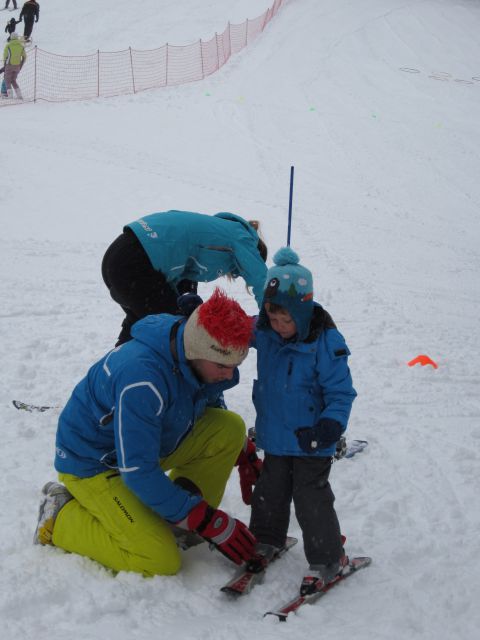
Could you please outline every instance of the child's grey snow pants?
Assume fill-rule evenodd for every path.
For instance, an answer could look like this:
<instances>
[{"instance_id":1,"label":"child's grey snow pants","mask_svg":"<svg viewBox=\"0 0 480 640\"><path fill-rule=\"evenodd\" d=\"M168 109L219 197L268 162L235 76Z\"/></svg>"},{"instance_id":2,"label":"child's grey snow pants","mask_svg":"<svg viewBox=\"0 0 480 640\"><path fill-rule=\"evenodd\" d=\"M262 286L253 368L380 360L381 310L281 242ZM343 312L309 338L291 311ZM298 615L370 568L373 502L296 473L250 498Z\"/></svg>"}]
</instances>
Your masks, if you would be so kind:
<instances>
[{"instance_id":1,"label":"child's grey snow pants","mask_svg":"<svg viewBox=\"0 0 480 640\"><path fill-rule=\"evenodd\" d=\"M332 458L318 457L277 456L266 453L263 466L253 494L250 528L259 542L280 547L285 543L290 517L290 506L293 499L296 516L302 531L306 558L310 565L329 564L338 561L344 553L338 519L334 507L335 498L328 480L332 462Z\"/></svg>"}]
</instances>

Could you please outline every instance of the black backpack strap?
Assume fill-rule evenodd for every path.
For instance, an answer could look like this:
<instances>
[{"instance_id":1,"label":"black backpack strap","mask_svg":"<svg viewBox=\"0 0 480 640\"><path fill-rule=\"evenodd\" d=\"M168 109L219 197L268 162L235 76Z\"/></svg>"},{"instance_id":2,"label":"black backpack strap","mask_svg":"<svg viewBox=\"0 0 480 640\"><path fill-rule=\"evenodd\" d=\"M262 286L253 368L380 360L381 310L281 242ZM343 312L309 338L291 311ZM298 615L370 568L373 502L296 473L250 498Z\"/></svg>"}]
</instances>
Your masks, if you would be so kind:
<instances>
[{"instance_id":1,"label":"black backpack strap","mask_svg":"<svg viewBox=\"0 0 480 640\"><path fill-rule=\"evenodd\" d=\"M171 354L174 362L173 373L175 374L179 373L179 364L178 353L176 343L176 339L179 329L184 319L180 319L173 324L171 328L169 341Z\"/></svg>"}]
</instances>

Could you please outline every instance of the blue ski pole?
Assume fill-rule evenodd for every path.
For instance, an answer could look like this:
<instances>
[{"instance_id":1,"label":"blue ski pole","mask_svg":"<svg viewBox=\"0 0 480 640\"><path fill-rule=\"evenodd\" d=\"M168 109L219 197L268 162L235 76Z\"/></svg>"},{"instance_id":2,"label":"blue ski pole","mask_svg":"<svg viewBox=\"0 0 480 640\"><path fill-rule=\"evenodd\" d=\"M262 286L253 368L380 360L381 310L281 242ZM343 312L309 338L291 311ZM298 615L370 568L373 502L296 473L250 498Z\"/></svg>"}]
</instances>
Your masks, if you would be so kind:
<instances>
[{"instance_id":1,"label":"blue ski pole","mask_svg":"<svg viewBox=\"0 0 480 640\"><path fill-rule=\"evenodd\" d=\"M287 246L290 246L291 229L292 209L293 188L294 174L294 166L291 166L290 177L290 185L289 202L288 225L287 242Z\"/></svg>"}]
</instances>

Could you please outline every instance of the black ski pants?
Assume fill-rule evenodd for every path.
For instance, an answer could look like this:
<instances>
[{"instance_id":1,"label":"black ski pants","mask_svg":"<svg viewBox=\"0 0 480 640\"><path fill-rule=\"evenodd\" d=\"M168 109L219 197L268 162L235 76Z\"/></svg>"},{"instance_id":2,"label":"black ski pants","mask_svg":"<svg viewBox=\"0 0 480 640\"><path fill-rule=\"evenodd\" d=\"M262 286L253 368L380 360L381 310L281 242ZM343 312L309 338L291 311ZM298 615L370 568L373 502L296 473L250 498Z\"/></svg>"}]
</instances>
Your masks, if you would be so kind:
<instances>
[{"instance_id":1,"label":"black ski pants","mask_svg":"<svg viewBox=\"0 0 480 640\"><path fill-rule=\"evenodd\" d=\"M24 36L25 38L30 37L33 29L34 20L33 16L32 18L23 17L24 23Z\"/></svg>"},{"instance_id":2,"label":"black ski pants","mask_svg":"<svg viewBox=\"0 0 480 640\"><path fill-rule=\"evenodd\" d=\"M285 543L290 519L290 507L293 499L296 516L302 532L306 558L310 565L334 563L338 561L344 553L338 519L334 507L335 497L328 481L332 462L331 458L315 457L276 456L266 453L264 460L264 464L253 494L250 528L259 542L280 547Z\"/></svg>"},{"instance_id":3,"label":"black ski pants","mask_svg":"<svg viewBox=\"0 0 480 640\"><path fill-rule=\"evenodd\" d=\"M110 292L111 297L120 305L126 314L116 346L124 343L131 339L130 329L136 321L148 315L163 313L178 314L177 297L181 294L187 292L196 292L198 283L183 279L177 286L177 290L167 282L164 274L155 270L141 244L133 232L127 229L110 245L105 254L102 263L102 277Z\"/></svg>"}]
</instances>

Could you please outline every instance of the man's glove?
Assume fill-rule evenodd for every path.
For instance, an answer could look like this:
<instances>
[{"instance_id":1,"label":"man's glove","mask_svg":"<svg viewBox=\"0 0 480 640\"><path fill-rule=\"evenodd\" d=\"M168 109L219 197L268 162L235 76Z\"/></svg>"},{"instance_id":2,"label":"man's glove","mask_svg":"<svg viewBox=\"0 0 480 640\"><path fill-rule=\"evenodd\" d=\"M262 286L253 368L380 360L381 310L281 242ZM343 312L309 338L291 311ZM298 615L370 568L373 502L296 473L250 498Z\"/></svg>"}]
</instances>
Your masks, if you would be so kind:
<instances>
[{"instance_id":1,"label":"man's glove","mask_svg":"<svg viewBox=\"0 0 480 640\"><path fill-rule=\"evenodd\" d=\"M246 438L244 446L235 464L238 468L240 479L240 486L243 500L245 504L250 505L253 491L253 487L256 483L261 471L263 463L261 459L257 456L255 443L250 438Z\"/></svg>"},{"instance_id":2,"label":"man's glove","mask_svg":"<svg viewBox=\"0 0 480 640\"><path fill-rule=\"evenodd\" d=\"M343 430L342 425L335 420L328 418L321 418L314 427L308 427L300 428L295 431L301 449L307 453L315 452L320 449L328 447L339 440Z\"/></svg>"},{"instance_id":3,"label":"man's glove","mask_svg":"<svg viewBox=\"0 0 480 640\"><path fill-rule=\"evenodd\" d=\"M177 298L177 306L181 314L188 317L194 312L197 307L203 303L202 298L198 295L194 293L185 293Z\"/></svg>"},{"instance_id":4,"label":"man's glove","mask_svg":"<svg viewBox=\"0 0 480 640\"><path fill-rule=\"evenodd\" d=\"M255 555L255 549L256 539L245 524L222 511L211 507L206 501L202 501L191 510L184 520L176 523L177 526L197 533L203 538L211 543L225 556L237 564L241 564Z\"/></svg>"}]
</instances>

